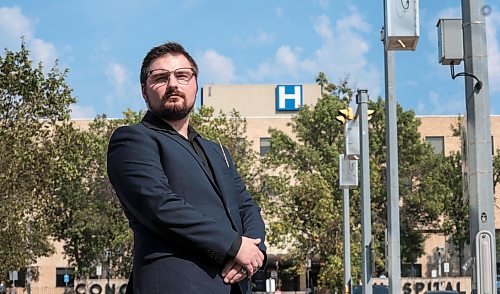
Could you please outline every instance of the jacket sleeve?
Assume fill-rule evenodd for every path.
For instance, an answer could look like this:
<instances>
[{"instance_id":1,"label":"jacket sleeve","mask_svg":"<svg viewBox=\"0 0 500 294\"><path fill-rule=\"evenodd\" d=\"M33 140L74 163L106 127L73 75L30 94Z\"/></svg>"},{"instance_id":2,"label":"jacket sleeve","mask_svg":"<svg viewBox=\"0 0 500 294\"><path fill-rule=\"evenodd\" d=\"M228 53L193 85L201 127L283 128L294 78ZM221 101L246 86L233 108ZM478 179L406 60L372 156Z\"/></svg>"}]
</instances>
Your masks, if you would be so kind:
<instances>
[{"instance_id":1,"label":"jacket sleeve","mask_svg":"<svg viewBox=\"0 0 500 294\"><path fill-rule=\"evenodd\" d=\"M137 126L119 127L113 134L109 143L107 160L108 176L119 198L130 213L143 225L164 238L172 237L172 233L180 237L184 241L206 253L208 257L213 259L222 264L226 255L234 240L239 235L234 231L226 228L215 220L207 217L176 194L169 185L168 179L163 170L158 146L159 142L144 130Z\"/></svg>"}]
</instances>

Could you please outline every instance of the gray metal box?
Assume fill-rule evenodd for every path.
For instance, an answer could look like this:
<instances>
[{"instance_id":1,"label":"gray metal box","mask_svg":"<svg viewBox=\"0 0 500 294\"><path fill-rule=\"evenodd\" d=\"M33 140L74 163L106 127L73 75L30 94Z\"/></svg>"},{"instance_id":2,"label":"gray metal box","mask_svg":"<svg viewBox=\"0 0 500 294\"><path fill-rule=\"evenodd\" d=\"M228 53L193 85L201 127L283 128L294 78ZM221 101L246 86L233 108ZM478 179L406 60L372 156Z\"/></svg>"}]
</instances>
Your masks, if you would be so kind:
<instances>
[{"instance_id":1,"label":"gray metal box","mask_svg":"<svg viewBox=\"0 0 500 294\"><path fill-rule=\"evenodd\" d=\"M344 150L346 158L351 159L359 159L360 155L360 144L359 123L359 119L357 118L354 120L350 120L346 121L344 130L345 134L344 139L345 137L345 150Z\"/></svg>"},{"instance_id":2,"label":"gray metal box","mask_svg":"<svg viewBox=\"0 0 500 294\"><path fill-rule=\"evenodd\" d=\"M419 25L418 0L385 0L385 23L386 25L384 33L384 37L385 49L395 51L408 50L415 51L419 37Z\"/></svg>"},{"instance_id":3,"label":"gray metal box","mask_svg":"<svg viewBox=\"0 0 500 294\"><path fill-rule=\"evenodd\" d=\"M340 189L352 189L358 187L358 161L356 160L347 159L343 154L339 154L339 185Z\"/></svg>"},{"instance_id":4,"label":"gray metal box","mask_svg":"<svg viewBox=\"0 0 500 294\"><path fill-rule=\"evenodd\" d=\"M445 65L459 65L463 59L463 40L462 19L439 19L437 24L438 32L438 45L439 63Z\"/></svg>"}]
</instances>

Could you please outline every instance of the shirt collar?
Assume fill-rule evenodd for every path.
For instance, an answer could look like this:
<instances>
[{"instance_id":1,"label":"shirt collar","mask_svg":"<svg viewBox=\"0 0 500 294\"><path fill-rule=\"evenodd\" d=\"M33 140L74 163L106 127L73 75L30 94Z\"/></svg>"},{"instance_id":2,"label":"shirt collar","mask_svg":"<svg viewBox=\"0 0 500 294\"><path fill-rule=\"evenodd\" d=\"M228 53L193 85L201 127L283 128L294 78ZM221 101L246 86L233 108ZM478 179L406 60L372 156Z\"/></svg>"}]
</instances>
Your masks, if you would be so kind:
<instances>
[{"instance_id":1,"label":"shirt collar","mask_svg":"<svg viewBox=\"0 0 500 294\"><path fill-rule=\"evenodd\" d=\"M160 131L166 131L171 134L178 135L184 139L186 139L178 133L172 126L163 120L159 118L150 111L148 110L142 120L141 123L152 129ZM188 125L188 139L191 143L196 137L200 136L196 131L191 125Z\"/></svg>"}]
</instances>

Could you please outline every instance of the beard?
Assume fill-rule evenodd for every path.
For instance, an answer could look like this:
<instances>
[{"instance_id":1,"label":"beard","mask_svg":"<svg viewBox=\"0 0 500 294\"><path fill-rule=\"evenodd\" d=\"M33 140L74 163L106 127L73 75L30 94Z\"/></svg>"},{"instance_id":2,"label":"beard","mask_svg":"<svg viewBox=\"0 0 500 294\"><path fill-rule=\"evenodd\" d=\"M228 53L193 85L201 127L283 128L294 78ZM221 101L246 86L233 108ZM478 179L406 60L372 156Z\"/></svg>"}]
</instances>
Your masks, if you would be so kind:
<instances>
[{"instance_id":1,"label":"beard","mask_svg":"<svg viewBox=\"0 0 500 294\"><path fill-rule=\"evenodd\" d=\"M169 121L178 121L183 119L187 117L193 108L194 106L194 100L191 105L187 105L186 97L184 93L178 92L175 90L171 91L167 91L163 96L162 99L164 107L161 109L152 112L158 117L164 120ZM175 95L181 97L182 97L182 102L179 106L178 103L167 103L171 95Z\"/></svg>"}]
</instances>

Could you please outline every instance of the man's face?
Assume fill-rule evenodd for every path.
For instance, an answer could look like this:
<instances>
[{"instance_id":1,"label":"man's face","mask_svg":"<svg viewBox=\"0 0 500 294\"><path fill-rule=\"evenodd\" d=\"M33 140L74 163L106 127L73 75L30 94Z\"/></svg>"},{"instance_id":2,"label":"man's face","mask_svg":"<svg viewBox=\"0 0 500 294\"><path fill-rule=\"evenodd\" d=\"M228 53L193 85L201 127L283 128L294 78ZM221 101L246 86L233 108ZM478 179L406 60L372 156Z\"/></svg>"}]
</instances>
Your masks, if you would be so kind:
<instances>
[{"instance_id":1,"label":"man's face","mask_svg":"<svg viewBox=\"0 0 500 294\"><path fill-rule=\"evenodd\" d=\"M152 61L148 68L148 76L145 83L142 86L142 94L148 106L150 111L160 118L169 121L177 121L186 118L194 105L197 91L197 78L193 68L186 57L182 55L165 55Z\"/></svg>"}]
</instances>

